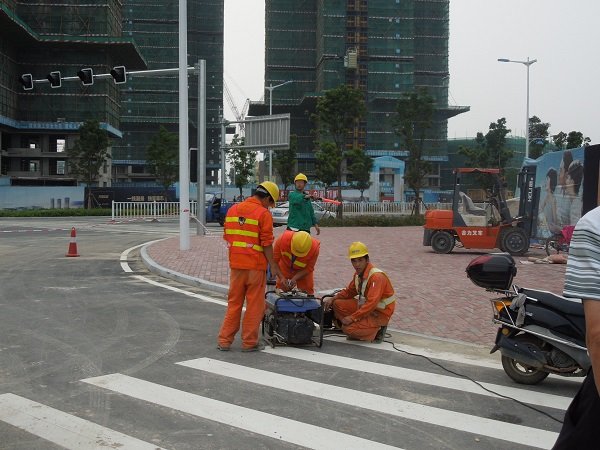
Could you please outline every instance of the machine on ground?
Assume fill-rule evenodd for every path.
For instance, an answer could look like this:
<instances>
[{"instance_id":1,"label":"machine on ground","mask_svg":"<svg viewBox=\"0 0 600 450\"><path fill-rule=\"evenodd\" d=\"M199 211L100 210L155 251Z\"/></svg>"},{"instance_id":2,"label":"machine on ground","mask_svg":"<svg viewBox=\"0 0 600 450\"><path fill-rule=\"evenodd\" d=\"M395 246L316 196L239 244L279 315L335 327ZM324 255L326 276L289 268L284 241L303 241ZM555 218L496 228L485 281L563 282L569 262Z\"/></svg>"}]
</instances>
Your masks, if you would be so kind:
<instances>
[{"instance_id":1,"label":"machine on ground","mask_svg":"<svg viewBox=\"0 0 600 450\"><path fill-rule=\"evenodd\" d=\"M530 237L535 235L539 194L539 188L535 188L535 166L524 166L518 177L518 186L520 193L518 213L513 216L506 200L505 185L501 179L499 169L465 168L456 168L451 210L427 210L425 216L423 246L431 246L436 253L450 253L457 243L465 248L478 249L489 249L498 248L513 255L522 255L529 249ZM480 205L476 205L465 191L467 187L482 186L486 187L486 200ZM471 184L462 182L464 177L470 177Z\"/></svg>"},{"instance_id":2,"label":"machine on ground","mask_svg":"<svg viewBox=\"0 0 600 450\"><path fill-rule=\"evenodd\" d=\"M517 272L514 259L508 253L494 253L480 256L472 260L466 268L467 275L474 284L499 295L491 300L494 317L492 321L500 326L497 333L495 344L490 353L500 350L503 369L509 377L518 383L532 385L543 381L550 373L567 377L581 377L586 375L591 365L587 352L585 340L585 323L583 305L580 299L567 298L546 291L523 288L511 284Z\"/></svg>"}]
</instances>

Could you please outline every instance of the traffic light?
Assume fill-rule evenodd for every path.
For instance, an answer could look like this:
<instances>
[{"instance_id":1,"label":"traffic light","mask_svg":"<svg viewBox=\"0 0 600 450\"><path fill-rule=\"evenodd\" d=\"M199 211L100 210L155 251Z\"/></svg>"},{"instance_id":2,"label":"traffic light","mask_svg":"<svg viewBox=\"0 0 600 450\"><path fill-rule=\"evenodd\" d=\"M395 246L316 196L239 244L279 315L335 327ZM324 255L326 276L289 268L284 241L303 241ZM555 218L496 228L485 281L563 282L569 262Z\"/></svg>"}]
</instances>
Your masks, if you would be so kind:
<instances>
[{"instance_id":1,"label":"traffic light","mask_svg":"<svg viewBox=\"0 0 600 450\"><path fill-rule=\"evenodd\" d=\"M24 90L32 90L33 88L33 79L31 74L24 74L20 76L19 81L22 85Z\"/></svg>"},{"instance_id":2,"label":"traffic light","mask_svg":"<svg viewBox=\"0 0 600 450\"><path fill-rule=\"evenodd\" d=\"M78 76L82 82L83 86L88 86L93 85L94 81L93 76L93 69L91 68L83 68L85 69L80 69L77 73Z\"/></svg>"},{"instance_id":3,"label":"traffic light","mask_svg":"<svg viewBox=\"0 0 600 450\"><path fill-rule=\"evenodd\" d=\"M57 88L61 87L61 72L59 71L53 71L48 74L46 78L48 79L52 88Z\"/></svg>"},{"instance_id":4,"label":"traffic light","mask_svg":"<svg viewBox=\"0 0 600 450\"><path fill-rule=\"evenodd\" d=\"M112 75L115 84L122 84L126 82L126 70L125 66L117 66L112 69L111 68L110 74Z\"/></svg>"}]
</instances>

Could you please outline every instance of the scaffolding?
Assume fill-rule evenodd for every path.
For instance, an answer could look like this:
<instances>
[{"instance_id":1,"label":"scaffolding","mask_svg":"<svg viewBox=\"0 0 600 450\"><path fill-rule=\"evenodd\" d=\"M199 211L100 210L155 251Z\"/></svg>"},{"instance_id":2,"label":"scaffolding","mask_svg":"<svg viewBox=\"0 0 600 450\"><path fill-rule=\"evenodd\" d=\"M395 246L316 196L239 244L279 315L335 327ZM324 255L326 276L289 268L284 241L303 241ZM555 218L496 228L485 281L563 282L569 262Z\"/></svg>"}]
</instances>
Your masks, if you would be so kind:
<instances>
[{"instance_id":1,"label":"scaffolding","mask_svg":"<svg viewBox=\"0 0 600 450\"><path fill-rule=\"evenodd\" d=\"M312 112L319 96L325 91L345 83L363 91L367 109L367 117L352 134L347 143L348 147L359 146L372 156L407 156L399 137L393 131L393 120L398 99L420 87L425 88L434 99L436 107L433 126L427 133L426 144L429 157L434 161L445 159L448 118L466 110L448 107L448 80L449 0L404 0L397 2L385 0L266 0L266 46L265 83L277 84L290 80L294 82L277 90L273 100L273 110L278 113L290 111L292 115L292 133L298 136L299 154L313 162L314 137L310 130L315 126L307 118L307 111ZM264 112L264 105L252 104L250 112L253 116ZM314 168L314 162L300 163L307 172Z\"/></svg>"},{"instance_id":2,"label":"scaffolding","mask_svg":"<svg viewBox=\"0 0 600 450\"><path fill-rule=\"evenodd\" d=\"M174 74L150 78L137 78L129 81L121 90L121 127L124 137L113 148L113 162L115 166L128 166L115 169L117 179L136 181L148 181L154 178L145 165L146 153L151 140L158 132L160 126L177 133L179 120L178 101L178 75ZM216 172L220 167L219 135L220 131L219 116L223 106L223 43L224 7L223 0L189 0L187 4L188 10L188 65L195 65L200 58L206 60L207 92L207 144L207 183L218 182ZM148 1L136 0L123 0L123 35L133 38L140 48L142 54L148 63L148 70L178 67L178 0L159 1L148 7ZM197 77L189 77L190 146L196 146L197 133L196 124L198 98Z\"/></svg>"}]
</instances>

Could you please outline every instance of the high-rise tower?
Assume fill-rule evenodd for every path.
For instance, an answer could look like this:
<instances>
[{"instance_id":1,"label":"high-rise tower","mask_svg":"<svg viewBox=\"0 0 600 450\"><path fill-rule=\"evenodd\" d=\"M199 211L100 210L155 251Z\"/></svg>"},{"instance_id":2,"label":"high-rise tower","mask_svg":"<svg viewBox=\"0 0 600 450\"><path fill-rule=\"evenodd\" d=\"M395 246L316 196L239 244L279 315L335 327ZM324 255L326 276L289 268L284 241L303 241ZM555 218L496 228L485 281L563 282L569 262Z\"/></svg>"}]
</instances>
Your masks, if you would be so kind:
<instances>
[{"instance_id":1,"label":"high-rise tower","mask_svg":"<svg viewBox=\"0 0 600 450\"><path fill-rule=\"evenodd\" d=\"M467 107L449 107L448 102L448 81L449 0L266 0L265 85L276 85L289 80L294 82L273 91L273 113L291 112L291 132L298 135L298 158L299 170L310 173L315 171L313 124L310 119L318 98L324 91L345 83L363 91L368 113L347 146L361 146L371 157L388 156L401 158L407 155L399 137L393 131L392 122L398 99L405 93L420 87L425 87L436 102L435 122L427 137L428 158L435 162L446 160L447 119L455 115L467 111ZM268 114L268 97L264 104L252 103L250 110L251 115Z\"/></svg>"}]
</instances>

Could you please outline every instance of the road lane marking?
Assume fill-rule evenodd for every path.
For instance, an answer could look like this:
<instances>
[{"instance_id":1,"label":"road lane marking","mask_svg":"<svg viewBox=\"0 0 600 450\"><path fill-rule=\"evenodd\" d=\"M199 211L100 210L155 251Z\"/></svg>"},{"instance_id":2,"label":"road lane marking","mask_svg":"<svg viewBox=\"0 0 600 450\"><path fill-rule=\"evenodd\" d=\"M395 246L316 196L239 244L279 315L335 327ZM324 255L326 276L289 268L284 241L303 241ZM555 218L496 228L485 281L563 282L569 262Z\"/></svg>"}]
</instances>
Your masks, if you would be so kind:
<instances>
[{"instance_id":1,"label":"road lane marking","mask_svg":"<svg viewBox=\"0 0 600 450\"><path fill-rule=\"evenodd\" d=\"M282 441L288 442L309 448L329 450L333 447L347 449L386 449L397 448L369 440L320 427L212 399L125 375L116 373L108 375L80 380L86 383L134 398L163 406L209 420L221 423Z\"/></svg>"},{"instance_id":2,"label":"road lane marking","mask_svg":"<svg viewBox=\"0 0 600 450\"><path fill-rule=\"evenodd\" d=\"M124 434L47 406L10 393L0 394L0 420L53 443L69 449L80 450L103 448L121 448L129 450L161 450L158 446Z\"/></svg>"},{"instance_id":3,"label":"road lane marking","mask_svg":"<svg viewBox=\"0 0 600 450\"><path fill-rule=\"evenodd\" d=\"M501 397L486 391L471 381L467 379L417 370L352 358L288 347L281 351L276 349L266 348L265 352L280 356L287 357L340 368L359 371L417 383L466 392L497 398ZM573 398L537 392L534 391L478 381L484 387L505 396L512 397L529 404L566 410Z\"/></svg>"},{"instance_id":4,"label":"road lane marking","mask_svg":"<svg viewBox=\"0 0 600 450\"><path fill-rule=\"evenodd\" d=\"M540 448L551 448L556 440L558 433L457 412L350 389L279 374L207 358L201 358L177 363L179 365L269 387L367 409L394 416L427 423L524 445Z\"/></svg>"}]
</instances>

